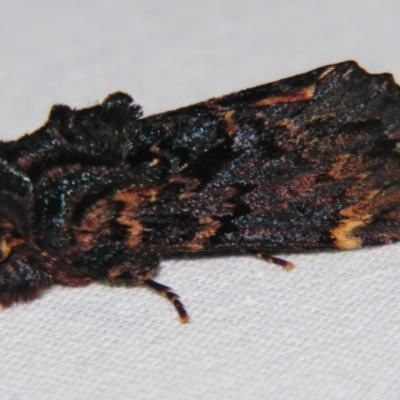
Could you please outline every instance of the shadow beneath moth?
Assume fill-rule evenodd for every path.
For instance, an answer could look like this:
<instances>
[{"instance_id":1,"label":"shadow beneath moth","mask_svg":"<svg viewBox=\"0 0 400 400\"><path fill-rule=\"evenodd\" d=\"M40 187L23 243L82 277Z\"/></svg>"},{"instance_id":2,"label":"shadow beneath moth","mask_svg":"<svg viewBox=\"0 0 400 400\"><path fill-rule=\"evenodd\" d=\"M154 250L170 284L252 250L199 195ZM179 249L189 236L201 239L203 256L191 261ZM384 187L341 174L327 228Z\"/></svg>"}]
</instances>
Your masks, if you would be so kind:
<instances>
[{"instance_id":1,"label":"shadow beneath moth","mask_svg":"<svg viewBox=\"0 0 400 400\"><path fill-rule=\"evenodd\" d=\"M171 289L152 280L162 259L185 253L217 254L226 252L251 253L289 269L292 263L271 256L277 252L298 252L339 249L343 250L398 242L400 237L400 90L390 74L369 75L354 62L349 61L316 69L306 73L172 111L143 118L140 107L126 94L118 92L111 95L101 104L78 111L63 105L53 106L46 125L16 141L0 142L0 304L4 307L36 298L51 285L81 286L96 281L108 281L114 284L131 285L145 284L167 296L175 306L183 323L189 319L180 299Z\"/></svg>"}]
</instances>

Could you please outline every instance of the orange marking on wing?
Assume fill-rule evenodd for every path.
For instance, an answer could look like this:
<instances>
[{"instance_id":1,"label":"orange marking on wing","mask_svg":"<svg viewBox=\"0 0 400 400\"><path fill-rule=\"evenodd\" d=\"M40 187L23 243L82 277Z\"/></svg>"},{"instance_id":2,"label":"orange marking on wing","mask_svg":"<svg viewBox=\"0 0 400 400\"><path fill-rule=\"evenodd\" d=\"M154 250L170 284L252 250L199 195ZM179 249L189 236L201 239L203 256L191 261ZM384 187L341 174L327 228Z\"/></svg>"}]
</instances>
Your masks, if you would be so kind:
<instances>
[{"instance_id":1,"label":"orange marking on wing","mask_svg":"<svg viewBox=\"0 0 400 400\"><path fill-rule=\"evenodd\" d=\"M239 129L238 125L233 121L233 116L235 113L234 109L229 111L224 114L224 118L226 125L226 130L229 136L233 136Z\"/></svg>"},{"instance_id":2,"label":"orange marking on wing","mask_svg":"<svg viewBox=\"0 0 400 400\"><path fill-rule=\"evenodd\" d=\"M204 250L204 244L211 236L215 235L216 232L221 225L221 222L215 220L210 217L206 216L207 217L199 217L199 221L202 227L196 234L192 241L187 245L187 249L194 252Z\"/></svg>"},{"instance_id":3,"label":"orange marking on wing","mask_svg":"<svg viewBox=\"0 0 400 400\"><path fill-rule=\"evenodd\" d=\"M343 217L335 228L331 229L331 234L335 241L335 244L338 249L353 249L362 247L363 243L362 238L356 235L354 231L358 228L368 225L373 217L371 210L373 204L380 191L378 190L372 190L365 194L364 199L355 204L341 210L339 214Z\"/></svg>"},{"instance_id":4,"label":"orange marking on wing","mask_svg":"<svg viewBox=\"0 0 400 400\"><path fill-rule=\"evenodd\" d=\"M280 95L278 96L268 97L258 101L258 102L254 103L255 106L268 106L277 104L282 103L290 103L295 102L308 101L312 99L314 94L315 89L315 85L311 85L311 86L295 90L286 94Z\"/></svg>"}]
</instances>

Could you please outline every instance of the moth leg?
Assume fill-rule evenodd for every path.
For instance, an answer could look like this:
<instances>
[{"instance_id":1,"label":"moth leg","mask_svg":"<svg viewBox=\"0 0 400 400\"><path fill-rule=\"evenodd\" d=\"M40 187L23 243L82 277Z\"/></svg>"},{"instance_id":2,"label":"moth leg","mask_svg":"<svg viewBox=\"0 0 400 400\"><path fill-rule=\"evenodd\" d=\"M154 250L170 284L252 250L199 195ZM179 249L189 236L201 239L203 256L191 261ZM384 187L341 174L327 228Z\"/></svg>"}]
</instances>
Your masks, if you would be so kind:
<instances>
[{"instance_id":1,"label":"moth leg","mask_svg":"<svg viewBox=\"0 0 400 400\"><path fill-rule=\"evenodd\" d=\"M290 270L294 268L294 264L292 262L284 260L274 256L260 252L253 252L253 253L256 257L264 259L266 261L282 267L287 270Z\"/></svg>"},{"instance_id":2,"label":"moth leg","mask_svg":"<svg viewBox=\"0 0 400 400\"><path fill-rule=\"evenodd\" d=\"M178 295L173 292L173 290L169 287L149 279L143 281L143 283L159 293L167 297L167 299L171 301L179 315L181 323L185 323L189 322L190 318L185 309L184 306L180 300Z\"/></svg>"},{"instance_id":3,"label":"moth leg","mask_svg":"<svg viewBox=\"0 0 400 400\"><path fill-rule=\"evenodd\" d=\"M144 284L163 295L172 302L179 315L179 317L182 323L186 323L189 321L189 317L183 305L179 299L178 295L174 293L172 289L166 286L149 279L156 274L159 268L160 256L154 252L139 251L133 252L128 251L124 254L120 254L115 261L115 265L111 265L108 269L107 273L109 281L115 284L130 285Z\"/></svg>"}]
</instances>

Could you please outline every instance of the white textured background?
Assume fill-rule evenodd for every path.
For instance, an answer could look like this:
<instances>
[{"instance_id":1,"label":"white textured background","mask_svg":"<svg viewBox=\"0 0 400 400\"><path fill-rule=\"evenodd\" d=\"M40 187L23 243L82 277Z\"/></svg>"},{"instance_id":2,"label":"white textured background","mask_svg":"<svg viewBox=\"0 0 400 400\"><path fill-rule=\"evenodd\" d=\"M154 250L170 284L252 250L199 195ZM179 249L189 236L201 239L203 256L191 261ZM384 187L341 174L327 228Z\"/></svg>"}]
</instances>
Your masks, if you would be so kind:
<instances>
[{"instance_id":1,"label":"white textured background","mask_svg":"<svg viewBox=\"0 0 400 400\"><path fill-rule=\"evenodd\" d=\"M181 326L169 302L144 288L118 289L94 285L81 289L53 288L39 300L0 313L0 399L378 399L400 399L400 245L385 248L345 253L298 255L288 257L298 267L290 273L250 257L170 261L165 263L157 281L170 285L181 295L193 321L185 326ZM55 1L1 0L0 5L0 121L2 138L16 137L41 125L52 103L64 103L77 107L88 105L119 89L131 93L144 107L146 115L166 110L295 74L329 63L353 59L372 72L392 72L400 81L400 2L379 0L292 1L166 0Z\"/></svg>"}]
</instances>

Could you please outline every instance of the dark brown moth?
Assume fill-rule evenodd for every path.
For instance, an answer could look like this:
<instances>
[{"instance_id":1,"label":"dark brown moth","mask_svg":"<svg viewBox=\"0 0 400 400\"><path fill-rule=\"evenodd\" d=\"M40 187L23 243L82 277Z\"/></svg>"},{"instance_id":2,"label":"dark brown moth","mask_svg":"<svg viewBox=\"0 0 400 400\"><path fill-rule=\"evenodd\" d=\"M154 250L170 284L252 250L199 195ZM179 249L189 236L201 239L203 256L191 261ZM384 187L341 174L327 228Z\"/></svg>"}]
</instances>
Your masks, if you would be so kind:
<instances>
[{"instance_id":1,"label":"dark brown moth","mask_svg":"<svg viewBox=\"0 0 400 400\"><path fill-rule=\"evenodd\" d=\"M19 140L0 143L0 302L5 308L16 302L32 300L53 284L80 286L97 280L126 285L145 284L166 295L174 304L183 323L189 319L177 296L167 287L153 281L162 259L193 252L215 254L226 252L251 253L290 268L291 263L272 257L275 252L312 251L335 249L344 250L396 242L400 239L400 91L390 74L370 75L352 61L315 69L307 73L172 111L143 118L140 107L125 93L113 93L102 104L79 110L60 105L53 106L47 124Z\"/></svg>"}]
</instances>

